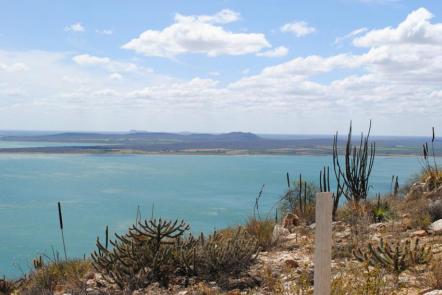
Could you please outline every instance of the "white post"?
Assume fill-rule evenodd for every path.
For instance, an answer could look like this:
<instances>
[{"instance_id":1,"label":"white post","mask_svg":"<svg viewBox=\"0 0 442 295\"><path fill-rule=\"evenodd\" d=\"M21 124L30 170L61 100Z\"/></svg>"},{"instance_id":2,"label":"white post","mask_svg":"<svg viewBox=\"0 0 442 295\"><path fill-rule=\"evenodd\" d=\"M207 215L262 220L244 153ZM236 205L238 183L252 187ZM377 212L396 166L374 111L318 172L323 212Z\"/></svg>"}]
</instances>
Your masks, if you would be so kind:
<instances>
[{"instance_id":1,"label":"white post","mask_svg":"<svg viewBox=\"0 0 442 295\"><path fill-rule=\"evenodd\" d=\"M315 217L316 221L315 228L315 242L314 265L314 295L327 295L331 294L331 261L332 239L332 193L328 192L316 193L316 200Z\"/></svg>"}]
</instances>

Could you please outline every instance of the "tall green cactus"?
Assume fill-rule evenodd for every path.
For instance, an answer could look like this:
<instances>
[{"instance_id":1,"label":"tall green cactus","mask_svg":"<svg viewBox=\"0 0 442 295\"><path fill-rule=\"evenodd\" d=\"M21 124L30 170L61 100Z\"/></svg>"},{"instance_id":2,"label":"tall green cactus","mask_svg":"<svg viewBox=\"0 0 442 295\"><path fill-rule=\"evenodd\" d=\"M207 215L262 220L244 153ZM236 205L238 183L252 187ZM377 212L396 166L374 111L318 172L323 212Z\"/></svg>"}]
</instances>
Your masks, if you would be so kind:
<instances>
[{"instance_id":1,"label":"tall green cactus","mask_svg":"<svg viewBox=\"0 0 442 295\"><path fill-rule=\"evenodd\" d=\"M371 127L371 120L368 131L367 136L361 135L359 145L352 145L352 125L351 121L345 148L344 165L342 167L338 152L338 133L335 134L333 144L333 163L335 175L337 179L342 178L341 190L348 201L351 201L357 204L362 200L366 199L368 195L368 191L370 187L369 180L373 167L376 147L374 142L369 142Z\"/></svg>"}]
</instances>

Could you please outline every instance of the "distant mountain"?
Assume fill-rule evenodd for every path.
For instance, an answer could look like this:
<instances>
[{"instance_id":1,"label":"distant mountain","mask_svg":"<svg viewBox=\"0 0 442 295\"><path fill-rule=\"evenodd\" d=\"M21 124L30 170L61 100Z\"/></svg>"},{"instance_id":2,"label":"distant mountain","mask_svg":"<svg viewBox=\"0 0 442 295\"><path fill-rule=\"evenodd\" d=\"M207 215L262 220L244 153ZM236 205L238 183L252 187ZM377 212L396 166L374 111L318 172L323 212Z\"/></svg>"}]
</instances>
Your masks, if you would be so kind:
<instances>
[{"instance_id":1,"label":"distant mountain","mask_svg":"<svg viewBox=\"0 0 442 295\"><path fill-rule=\"evenodd\" d=\"M106 143L139 142L151 142L151 143L168 141L183 142L202 142L213 141L217 142L234 141L254 141L262 139L253 133L237 132L218 134L192 133L186 134L159 132L132 132L121 134L98 133L78 132L69 132L45 135L33 135L5 136L1 137L0 140L7 141L32 141L55 142L74 142L78 143L85 142L90 143L94 142L99 143L108 142Z\"/></svg>"},{"instance_id":2,"label":"distant mountain","mask_svg":"<svg viewBox=\"0 0 442 295\"><path fill-rule=\"evenodd\" d=\"M316 135L282 135L276 136L262 135L262 136L247 132L234 132L218 134L202 133L178 133L135 131L123 133L112 133L66 132L54 134L35 134L3 135L0 140L5 141L44 142L67 143L61 146L18 148L2 148L0 152L33 152L56 153L130 153L134 152L147 153L237 153L280 154L331 154L332 148L333 136L327 135L320 136ZM405 155L419 155L421 151L421 145L428 139L421 137L373 137L371 138L376 141L377 155L384 155L398 154ZM442 154L442 142L436 139L435 150L438 155ZM343 136L338 139L338 143L342 148L347 137ZM356 145L359 138L355 136L354 141Z\"/></svg>"}]
</instances>

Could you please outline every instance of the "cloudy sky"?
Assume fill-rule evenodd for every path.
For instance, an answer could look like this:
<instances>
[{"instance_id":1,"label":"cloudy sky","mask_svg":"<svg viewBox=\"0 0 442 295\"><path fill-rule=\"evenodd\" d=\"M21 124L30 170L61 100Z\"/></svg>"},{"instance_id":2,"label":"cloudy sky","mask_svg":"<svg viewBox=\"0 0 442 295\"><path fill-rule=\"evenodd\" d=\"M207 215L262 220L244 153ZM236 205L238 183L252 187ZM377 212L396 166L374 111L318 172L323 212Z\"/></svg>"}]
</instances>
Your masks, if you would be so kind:
<instances>
[{"instance_id":1,"label":"cloudy sky","mask_svg":"<svg viewBox=\"0 0 442 295\"><path fill-rule=\"evenodd\" d=\"M329 134L337 130L345 130L351 119L360 130L373 118L373 133L388 135L428 135L433 125L442 130L442 1L384 0L287 1L276 0L170 1L0 1L0 129L47 130L96 130L121 131L128 130L212 132L249 131L262 133Z\"/></svg>"}]
</instances>

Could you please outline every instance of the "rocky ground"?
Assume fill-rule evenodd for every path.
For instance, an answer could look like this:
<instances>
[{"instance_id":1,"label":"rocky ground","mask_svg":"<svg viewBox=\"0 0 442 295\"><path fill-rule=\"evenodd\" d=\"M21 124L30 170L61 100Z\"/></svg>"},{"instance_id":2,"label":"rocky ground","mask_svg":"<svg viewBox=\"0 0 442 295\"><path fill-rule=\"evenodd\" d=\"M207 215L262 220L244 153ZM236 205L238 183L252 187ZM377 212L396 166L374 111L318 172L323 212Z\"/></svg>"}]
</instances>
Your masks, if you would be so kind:
<instances>
[{"instance_id":1,"label":"rocky ground","mask_svg":"<svg viewBox=\"0 0 442 295\"><path fill-rule=\"evenodd\" d=\"M309 226L297 226L290 231L279 225L275 225L274 236L275 247L270 251L260 252L255 262L247 273L238 278L232 279L226 279L229 291L223 291L216 282L205 283L191 280L188 287L184 287L180 284L171 284L169 289L160 288L157 284L153 284L146 289L134 291L131 295L146 294L218 294L222 293L231 294L309 294L312 290L313 276L314 224ZM422 230L414 229L405 223L399 222L387 222L370 224L367 228L365 244L369 242L376 243L382 239L397 239L404 240L419 238L421 242L431 245L434 260L442 256L442 219L433 223L428 230ZM349 264L359 264L348 250L351 244L354 227L344 222L333 222L333 238L334 242L333 251L332 271L334 276L345 270ZM398 281L389 290L395 294L419 295L417 294L433 295L442 294L442 290L433 290L426 283L426 277L430 275L426 265L418 269L403 271L398 277ZM85 294L112 294L108 283L97 273L91 273L85 277ZM407 216L403 216L402 220L407 221Z\"/></svg>"}]
</instances>

